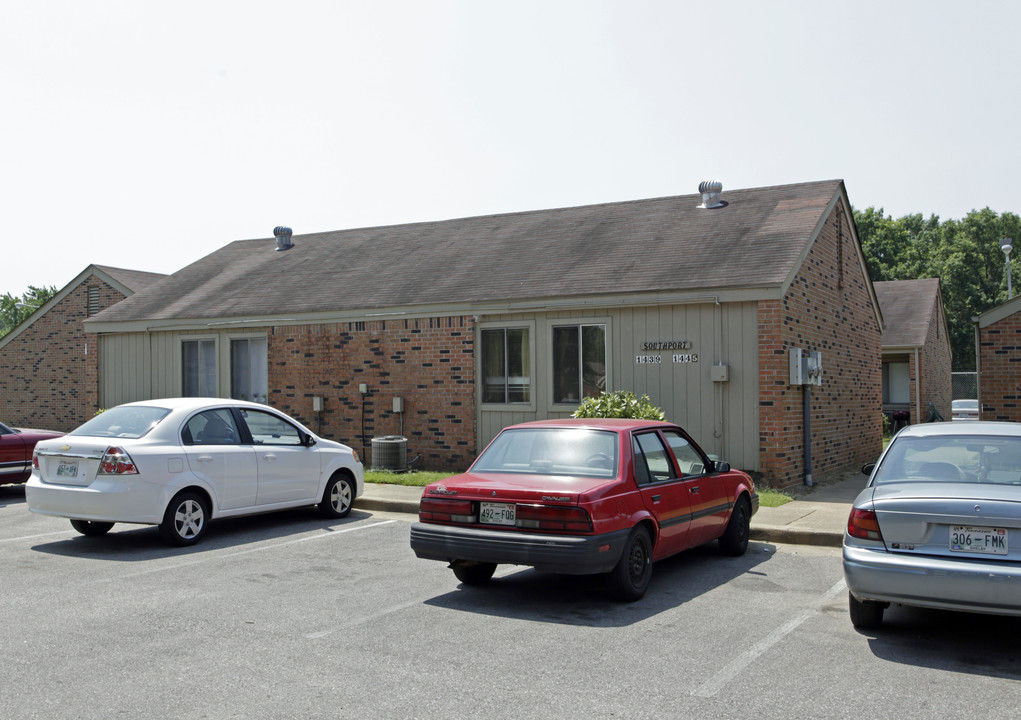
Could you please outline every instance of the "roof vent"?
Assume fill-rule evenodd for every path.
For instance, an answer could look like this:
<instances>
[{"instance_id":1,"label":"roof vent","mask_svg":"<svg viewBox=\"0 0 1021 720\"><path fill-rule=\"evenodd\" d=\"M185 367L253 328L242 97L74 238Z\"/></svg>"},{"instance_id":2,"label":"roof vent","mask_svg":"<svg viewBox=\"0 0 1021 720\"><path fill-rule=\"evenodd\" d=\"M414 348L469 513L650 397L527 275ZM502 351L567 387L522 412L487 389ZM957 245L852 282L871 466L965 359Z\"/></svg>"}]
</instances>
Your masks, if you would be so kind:
<instances>
[{"instance_id":1,"label":"roof vent","mask_svg":"<svg viewBox=\"0 0 1021 720\"><path fill-rule=\"evenodd\" d=\"M723 187L721 181L712 180L704 181L699 184L699 192L702 196L702 204L697 207L704 209L714 209L724 207L728 204L720 199Z\"/></svg>"},{"instance_id":2,"label":"roof vent","mask_svg":"<svg viewBox=\"0 0 1021 720\"><path fill-rule=\"evenodd\" d=\"M292 236L292 229L284 226L278 226L273 231L276 238L277 245L276 249L278 252L287 250L293 247Z\"/></svg>"}]
</instances>

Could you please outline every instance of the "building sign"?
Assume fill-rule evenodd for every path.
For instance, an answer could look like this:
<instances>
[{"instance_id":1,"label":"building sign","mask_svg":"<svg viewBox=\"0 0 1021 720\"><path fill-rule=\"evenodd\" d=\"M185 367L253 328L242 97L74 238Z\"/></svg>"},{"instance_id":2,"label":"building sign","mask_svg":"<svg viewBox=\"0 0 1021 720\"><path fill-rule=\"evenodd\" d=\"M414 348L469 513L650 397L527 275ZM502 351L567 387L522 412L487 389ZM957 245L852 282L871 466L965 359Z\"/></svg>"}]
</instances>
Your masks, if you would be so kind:
<instances>
[{"instance_id":1,"label":"building sign","mask_svg":"<svg viewBox=\"0 0 1021 720\"><path fill-rule=\"evenodd\" d=\"M642 344L641 351L691 350L692 346L691 340L671 340L669 341L647 341Z\"/></svg>"},{"instance_id":2,"label":"building sign","mask_svg":"<svg viewBox=\"0 0 1021 720\"><path fill-rule=\"evenodd\" d=\"M691 340L671 340L667 341L644 341L640 347L640 354L635 354L635 365L642 365L653 364L658 365L668 361L677 364L698 362L698 354L690 352L693 346ZM652 354L658 351L688 351L686 352L672 352L667 361L662 354Z\"/></svg>"}]
</instances>

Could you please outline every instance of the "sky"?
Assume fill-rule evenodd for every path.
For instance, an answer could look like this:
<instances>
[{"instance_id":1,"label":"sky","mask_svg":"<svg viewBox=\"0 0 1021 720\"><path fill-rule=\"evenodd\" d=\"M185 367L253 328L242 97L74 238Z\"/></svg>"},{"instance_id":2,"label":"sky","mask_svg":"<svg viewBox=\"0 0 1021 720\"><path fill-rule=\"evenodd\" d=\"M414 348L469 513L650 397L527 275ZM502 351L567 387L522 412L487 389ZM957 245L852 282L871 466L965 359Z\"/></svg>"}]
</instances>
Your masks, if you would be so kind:
<instances>
[{"instance_id":1,"label":"sky","mask_svg":"<svg viewBox=\"0 0 1021 720\"><path fill-rule=\"evenodd\" d=\"M22 295L30 285L63 287L91 264L170 274L234 240L271 237L277 224L305 233L691 194L702 180L717 179L726 190L840 178L855 208L878 207L894 218L914 213L959 219L974 209L1021 213L1021 106L1021 3L1013 0L719 0L309 0L228 2L216 0L5 0L0 6L0 206L4 240L0 256L0 294ZM414 261L402 270L416 282Z\"/></svg>"}]
</instances>

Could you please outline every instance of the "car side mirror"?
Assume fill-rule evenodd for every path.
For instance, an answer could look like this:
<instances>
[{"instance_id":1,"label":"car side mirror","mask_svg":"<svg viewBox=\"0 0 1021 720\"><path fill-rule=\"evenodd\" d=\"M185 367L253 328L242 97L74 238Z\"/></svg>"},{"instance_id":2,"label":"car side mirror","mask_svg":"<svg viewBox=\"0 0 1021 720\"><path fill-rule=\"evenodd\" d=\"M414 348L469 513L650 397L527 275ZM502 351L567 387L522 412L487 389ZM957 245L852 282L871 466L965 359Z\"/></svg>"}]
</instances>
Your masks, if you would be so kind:
<instances>
[{"instance_id":1,"label":"car side mirror","mask_svg":"<svg viewBox=\"0 0 1021 720\"><path fill-rule=\"evenodd\" d=\"M719 461L715 461L713 467L714 472L719 473L723 473L730 472L731 468L728 462Z\"/></svg>"},{"instance_id":2,"label":"car side mirror","mask_svg":"<svg viewBox=\"0 0 1021 720\"><path fill-rule=\"evenodd\" d=\"M311 447L316 445L317 441L315 437L309 434L303 434L302 439L302 444L307 447Z\"/></svg>"},{"instance_id":3,"label":"car side mirror","mask_svg":"<svg viewBox=\"0 0 1021 720\"><path fill-rule=\"evenodd\" d=\"M867 463L862 466L861 472L866 475L871 475L877 463L871 462L873 463Z\"/></svg>"}]
</instances>

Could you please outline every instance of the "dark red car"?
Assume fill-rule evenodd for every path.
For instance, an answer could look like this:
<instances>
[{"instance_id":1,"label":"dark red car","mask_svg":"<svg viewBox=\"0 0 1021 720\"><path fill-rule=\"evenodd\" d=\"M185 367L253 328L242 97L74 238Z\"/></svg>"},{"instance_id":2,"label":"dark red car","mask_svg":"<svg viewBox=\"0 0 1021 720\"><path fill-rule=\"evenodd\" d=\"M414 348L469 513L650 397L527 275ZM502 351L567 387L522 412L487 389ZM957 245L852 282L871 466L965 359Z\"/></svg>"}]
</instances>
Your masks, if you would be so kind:
<instances>
[{"instance_id":1,"label":"dark red car","mask_svg":"<svg viewBox=\"0 0 1021 720\"><path fill-rule=\"evenodd\" d=\"M606 574L612 593L624 601L642 598L650 582L653 562L690 548L716 540L725 555L742 555L747 547L750 519L759 506L752 478L722 462L710 459L682 428L669 423L621 419L568 419L526 423L505 428L464 473L426 486L419 505L419 521L411 528L411 546L418 557L448 562L462 584L487 583L499 563L532 566L541 571L571 574Z\"/></svg>"},{"instance_id":2,"label":"dark red car","mask_svg":"<svg viewBox=\"0 0 1021 720\"><path fill-rule=\"evenodd\" d=\"M33 452L37 442L47 439L61 437L65 433L44 430L12 428L0 422L0 484L19 483L26 481L31 474Z\"/></svg>"}]
</instances>

